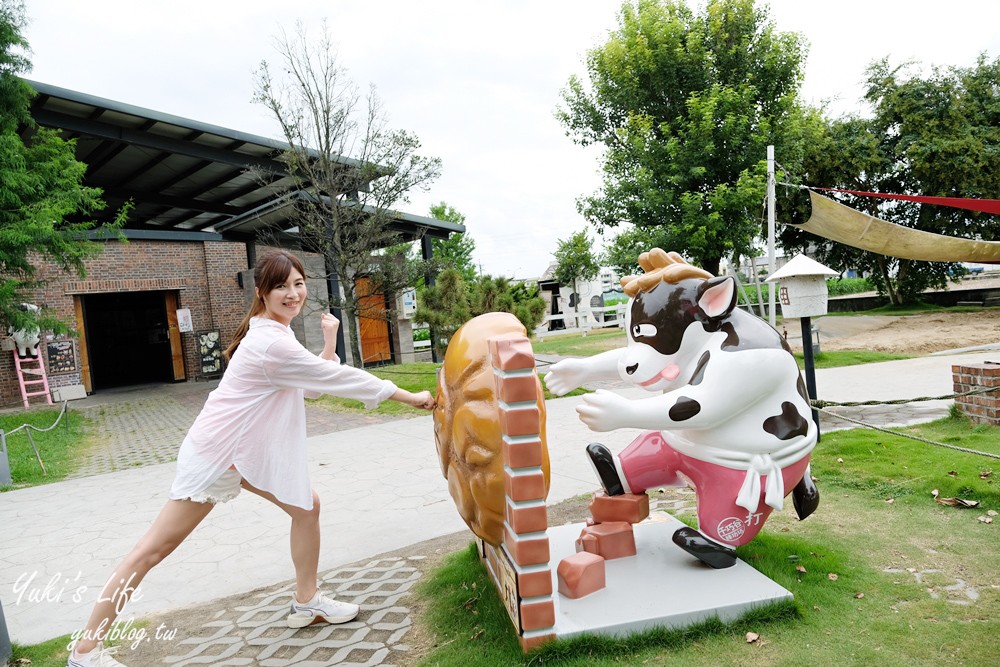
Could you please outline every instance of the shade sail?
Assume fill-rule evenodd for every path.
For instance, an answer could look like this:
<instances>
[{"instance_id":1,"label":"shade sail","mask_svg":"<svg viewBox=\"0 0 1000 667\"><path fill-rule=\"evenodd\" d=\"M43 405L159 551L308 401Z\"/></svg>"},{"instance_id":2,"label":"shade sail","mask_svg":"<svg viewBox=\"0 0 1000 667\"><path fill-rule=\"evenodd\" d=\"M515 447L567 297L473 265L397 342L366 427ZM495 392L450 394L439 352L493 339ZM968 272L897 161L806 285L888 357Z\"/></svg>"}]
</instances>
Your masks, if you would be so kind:
<instances>
[{"instance_id":1,"label":"shade sail","mask_svg":"<svg viewBox=\"0 0 1000 667\"><path fill-rule=\"evenodd\" d=\"M900 226L861 212L814 192L809 191L813 214L804 224L797 227L818 236L860 249L898 258L922 261L993 263L1000 263L1000 242L979 241L946 236Z\"/></svg>"}]
</instances>

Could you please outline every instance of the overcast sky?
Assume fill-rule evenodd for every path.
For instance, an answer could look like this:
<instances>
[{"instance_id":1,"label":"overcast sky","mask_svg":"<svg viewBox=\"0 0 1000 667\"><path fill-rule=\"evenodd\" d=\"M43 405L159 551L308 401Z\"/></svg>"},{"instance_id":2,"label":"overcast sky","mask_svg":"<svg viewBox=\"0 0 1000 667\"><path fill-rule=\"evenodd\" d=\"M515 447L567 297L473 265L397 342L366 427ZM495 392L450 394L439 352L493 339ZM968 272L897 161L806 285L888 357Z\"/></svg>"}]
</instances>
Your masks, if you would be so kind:
<instances>
[{"instance_id":1,"label":"overcast sky","mask_svg":"<svg viewBox=\"0 0 1000 667\"><path fill-rule=\"evenodd\" d=\"M362 88L374 84L393 125L417 134L426 154L443 159L443 174L427 193L415 193L403 210L425 216L431 204L444 200L466 216L466 225L477 246L475 258L485 272L523 278L537 277L546 269L558 241L587 226L574 207L576 199L599 188L598 152L573 145L553 116L560 94L571 74L585 75L585 51L603 43L615 25L620 2L595 0L422 0L169 0L26 0L34 68L28 78L97 96L250 133L279 138L277 127L262 108L251 103L252 73L263 58L276 62L272 39L300 19L318 31L324 17L339 48L339 61ZM772 15L779 30L801 32L810 43L803 94L810 103L832 100L835 113L858 111L864 68L874 60L889 55L895 63L914 58L926 64L971 66L981 51L995 58L1000 51L1000 0L863 0L771 0Z\"/></svg>"}]
</instances>

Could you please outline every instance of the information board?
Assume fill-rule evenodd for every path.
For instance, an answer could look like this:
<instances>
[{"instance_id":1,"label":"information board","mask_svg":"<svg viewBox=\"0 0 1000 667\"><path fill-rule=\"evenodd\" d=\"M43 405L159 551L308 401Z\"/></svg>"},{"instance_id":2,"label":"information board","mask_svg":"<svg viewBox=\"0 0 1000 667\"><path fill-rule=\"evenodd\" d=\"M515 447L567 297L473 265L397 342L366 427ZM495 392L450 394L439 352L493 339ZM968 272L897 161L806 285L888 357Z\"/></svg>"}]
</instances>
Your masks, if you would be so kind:
<instances>
[{"instance_id":1,"label":"information board","mask_svg":"<svg viewBox=\"0 0 1000 667\"><path fill-rule=\"evenodd\" d=\"M78 372L75 341L70 339L58 340L46 341L47 373L51 375L57 375Z\"/></svg>"}]
</instances>

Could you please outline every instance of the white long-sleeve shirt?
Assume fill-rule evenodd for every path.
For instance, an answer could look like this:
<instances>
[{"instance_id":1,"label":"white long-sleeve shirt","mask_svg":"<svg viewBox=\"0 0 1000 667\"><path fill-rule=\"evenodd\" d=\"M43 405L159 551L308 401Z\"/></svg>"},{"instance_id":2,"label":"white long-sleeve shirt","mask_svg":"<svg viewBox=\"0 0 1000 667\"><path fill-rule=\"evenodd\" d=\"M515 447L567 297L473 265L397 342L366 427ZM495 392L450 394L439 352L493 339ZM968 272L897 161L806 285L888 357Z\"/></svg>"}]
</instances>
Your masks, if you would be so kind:
<instances>
[{"instance_id":1,"label":"white long-sleeve shirt","mask_svg":"<svg viewBox=\"0 0 1000 667\"><path fill-rule=\"evenodd\" d=\"M308 351L298 342L290 328L271 319L256 317L251 319L248 332L237 349L219 385L210 395L183 442L178 455L176 476L169 495L173 499L183 499L205 489L232 466L255 488L270 492L282 502L309 510L313 504L307 464L305 398L328 394L360 400L370 409L392 396L398 388L390 381L380 379L362 370L340 364L338 360L326 360Z\"/></svg>"}]
</instances>

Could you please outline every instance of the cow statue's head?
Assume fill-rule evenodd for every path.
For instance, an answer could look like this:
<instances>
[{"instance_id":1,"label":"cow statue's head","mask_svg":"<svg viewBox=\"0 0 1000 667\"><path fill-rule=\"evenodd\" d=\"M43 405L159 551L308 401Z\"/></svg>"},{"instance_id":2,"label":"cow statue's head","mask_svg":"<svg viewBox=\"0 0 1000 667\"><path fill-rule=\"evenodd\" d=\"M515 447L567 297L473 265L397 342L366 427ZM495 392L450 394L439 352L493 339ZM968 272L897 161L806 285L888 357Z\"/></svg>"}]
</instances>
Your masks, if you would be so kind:
<instances>
[{"instance_id":1,"label":"cow statue's head","mask_svg":"<svg viewBox=\"0 0 1000 667\"><path fill-rule=\"evenodd\" d=\"M693 372L681 373L682 369L696 366L709 336L719 335L719 322L731 313L736 304L735 283L732 278L718 278L703 270L687 263L676 253L655 248L639 256L639 265L645 271L642 275L625 277L620 281L630 299L626 312L627 351L619 361L618 370L622 379L651 391L665 391L677 383L689 383Z\"/></svg>"}]
</instances>

